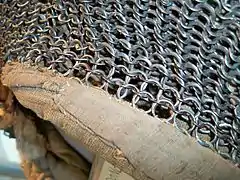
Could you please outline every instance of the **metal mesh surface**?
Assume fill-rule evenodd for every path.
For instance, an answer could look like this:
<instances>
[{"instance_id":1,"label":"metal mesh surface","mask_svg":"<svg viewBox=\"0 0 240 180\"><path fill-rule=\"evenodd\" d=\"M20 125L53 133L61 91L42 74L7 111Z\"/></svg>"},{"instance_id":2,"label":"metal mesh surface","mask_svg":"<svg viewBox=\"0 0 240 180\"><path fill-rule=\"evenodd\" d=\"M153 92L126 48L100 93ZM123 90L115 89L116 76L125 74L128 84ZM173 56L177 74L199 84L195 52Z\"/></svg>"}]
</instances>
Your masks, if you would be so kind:
<instances>
[{"instance_id":1,"label":"metal mesh surface","mask_svg":"<svg viewBox=\"0 0 240 180\"><path fill-rule=\"evenodd\" d=\"M157 117L161 121L174 124L177 129L196 138L201 145L210 148L236 164L240 164L240 41L240 1L232 0L172 0L168 1L154 0L73 0L69 1L59 0L48 2L33 0L0 0L0 35L1 39L0 46L0 56L6 61L18 60L22 62L29 61L48 68L57 70L66 76L76 76L86 83L101 87L118 98L132 103L133 107L143 109L150 115Z\"/></svg>"}]
</instances>

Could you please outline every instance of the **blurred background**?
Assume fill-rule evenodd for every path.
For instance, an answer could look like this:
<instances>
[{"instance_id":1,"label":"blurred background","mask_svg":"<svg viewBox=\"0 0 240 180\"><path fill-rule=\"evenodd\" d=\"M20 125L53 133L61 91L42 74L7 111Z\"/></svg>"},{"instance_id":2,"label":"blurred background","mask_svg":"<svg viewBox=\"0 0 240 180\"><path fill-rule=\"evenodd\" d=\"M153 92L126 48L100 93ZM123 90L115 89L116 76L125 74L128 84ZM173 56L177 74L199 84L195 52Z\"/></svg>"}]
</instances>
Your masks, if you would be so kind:
<instances>
[{"instance_id":1,"label":"blurred background","mask_svg":"<svg viewBox=\"0 0 240 180\"><path fill-rule=\"evenodd\" d=\"M0 180L25 180L25 179L20 167L20 159L18 153L16 149L16 144L15 139L11 139L6 136L2 130L0 130Z\"/></svg>"},{"instance_id":2,"label":"blurred background","mask_svg":"<svg viewBox=\"0 0 240 180\"><path fill-rule=\"evenodd\" d=\"M0 180L26 180L20 166L20 158L18 153L16 149L16 144L15 139L11 139L3 133L5 132L1 130L0 131ZM91 163L93 162L93 155L80 145L72 140L62 132L60 131L59 130L60 133L68 143Z\"/></svg>"}]
</instances>

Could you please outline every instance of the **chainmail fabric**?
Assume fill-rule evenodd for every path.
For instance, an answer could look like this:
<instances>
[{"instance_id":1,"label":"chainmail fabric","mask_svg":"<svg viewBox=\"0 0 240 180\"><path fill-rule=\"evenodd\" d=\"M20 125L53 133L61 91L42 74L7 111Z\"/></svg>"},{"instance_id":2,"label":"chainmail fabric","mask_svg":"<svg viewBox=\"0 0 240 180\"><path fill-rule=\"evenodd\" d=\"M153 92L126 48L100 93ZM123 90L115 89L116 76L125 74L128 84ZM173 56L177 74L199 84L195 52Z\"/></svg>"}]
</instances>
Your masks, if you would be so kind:
<instances>
[{"instance_id":1,"label":"chainmail fabric","mask_svg":"<svg viewBox=\"0 0 240 180\"><path fill-rule=\"evenodd\" d=\"M133 107L145 110L149 115L157 117L161 121L172 124L181 131L196 138L201 145L212 149L225 158L230 160L235 164L240 164L240 0L168 0L69 0L44 1L32 0L0 0L0 56L5 62L16 60L23 62L28 61L44 67L55 70L67 76L74 76L79 78L88 85L98 86L118 98L131 102Z\"/></svg>"}]
</instances>

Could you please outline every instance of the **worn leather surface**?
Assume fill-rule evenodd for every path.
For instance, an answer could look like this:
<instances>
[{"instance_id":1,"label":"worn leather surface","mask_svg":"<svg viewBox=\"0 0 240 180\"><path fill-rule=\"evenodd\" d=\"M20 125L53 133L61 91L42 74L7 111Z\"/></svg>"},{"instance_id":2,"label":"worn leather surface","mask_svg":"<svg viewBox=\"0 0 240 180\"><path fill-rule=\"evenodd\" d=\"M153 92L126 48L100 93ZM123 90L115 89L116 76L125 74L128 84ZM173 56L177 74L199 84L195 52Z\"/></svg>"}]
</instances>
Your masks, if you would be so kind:
<instances>
[{"instance_id":1,"label":"worn leather surface","mask_svg":"<svg viewBox=\"0 0 240 180\"><path fill-rule=\"evenodd\" d=\"M22 105L32 110L41 118L45 120L50 121L57 127L73 138L77 142L82 144L89 150L105 159L125 172L132 176L137 180L180 179L215 179L220 180L229 178L234 180L239 178L240 172L238 169L215 153L207 149L202 147L192 138L184 135L175 129L170 124L163 123L152 117L138 110L133 108L127 103L119 101L109 95L101 90L95 88L87 87L74 79L70 79L44 69L35 68L25 64L13 63L5 66L2 75L2 82L11 89L18 100Z\"/></svg>"}]
</instances>

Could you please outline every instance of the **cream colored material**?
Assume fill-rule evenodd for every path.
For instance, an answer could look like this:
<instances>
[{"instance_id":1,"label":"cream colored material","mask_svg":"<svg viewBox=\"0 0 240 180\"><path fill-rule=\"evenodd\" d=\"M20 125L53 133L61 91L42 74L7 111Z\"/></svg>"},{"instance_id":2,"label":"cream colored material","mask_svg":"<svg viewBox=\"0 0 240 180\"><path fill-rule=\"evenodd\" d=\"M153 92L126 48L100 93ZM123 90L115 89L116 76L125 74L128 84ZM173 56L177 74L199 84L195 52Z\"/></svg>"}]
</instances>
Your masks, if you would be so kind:
<instances>
[{"instance_id":1,"label":"cream colored material","mask_svg":"<svg viewBox=\"0 0 240 180\"><path fill-rule=\"evenodd\" d=\"M115 167L111 164L103 159L99 157L96 157L92 166L91 173L89 180L134 180L132 177L125 173L120 170L119 168Z\"/></svg>"}]
</instances>

